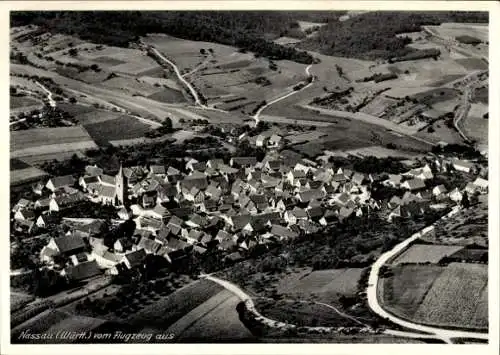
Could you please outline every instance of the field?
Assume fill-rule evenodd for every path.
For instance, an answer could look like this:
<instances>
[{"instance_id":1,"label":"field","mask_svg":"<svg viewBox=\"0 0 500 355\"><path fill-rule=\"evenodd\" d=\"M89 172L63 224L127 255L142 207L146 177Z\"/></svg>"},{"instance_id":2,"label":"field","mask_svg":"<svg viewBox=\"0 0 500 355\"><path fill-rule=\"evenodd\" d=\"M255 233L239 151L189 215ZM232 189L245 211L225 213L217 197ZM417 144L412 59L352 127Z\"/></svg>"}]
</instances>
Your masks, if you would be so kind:
<instances>
[{"instance_id":1,"label":"field","mask_svg":"<svg viewBox=\"0 0 500 355\"><path fill-rule=\"evenodd\" d=\"M333 327L340 326L345 327L358 325L360 324L340 315L332 309L329 308L322 305L309 302L299 302L289 301L259 300L256 305L261 314L271 319L297 325L298 326L329 326Z\"/></svg>"},{"instance_id":2,"label":"field","mask_svg":"<svg viewBox=\"0 0 500 355\"><path fill-rule=\"evenodd\" d=\"M199 306L192 310L180 319L166 331L170 333L176 334L176 342L202 341L206 342L208 338L212 342L236 341L251 340L253 336L240 320L237 312L236 307L241 300L229 291L223 290L215 295Z\"/></svg>"},{"instance_id":3,"label":"field","mask_svg":"<svg viewBox=\"0 0 500 355\"><path fill-rule=\"evenodd\" d=\"M439 26L426 26L438 33L442 37L450 39L454 39L458 36L463 36L465 35L474 37L479 39L484 42L488 41L488 26L483 25L479 24L457 23L444 23Z\"/></svg>"},{"instance_id":4,"label":"field","mask_svg":"<svg viewBox=\"0 0 500 355\"><path fill-rule=\"evenodd\" d=\"M435 264L439 262L443 257L451 255L463 248L462 246L437 245L433 244L432 245L422 244L414 244L395 259L392 264L396 265L404 263L430 263Z\"/></svg>"},{"instance_id":5,"label":"field","mask_svg":"<svg viewBox=\"0 0 500 355\"><path fill-rule=\"evenodd\" d=\"M147 306L130 316L128 322L131 324L152 327L165 330L191 311L221 291L222 287L208 280L201 280L193 283L165 297L154 303Z\"/></svg>"},{"instance_id":6,"label":"field","mask_svg":"<svg viewBox=\"0 0 500 355\"><path fill-rule=\"evenodd\" d=\"M27 107L42 106L42 104L40 101L30 97L26 96L12 96L11 94L10 99L10 108L13 109L17 109Z\"/></svg>"},{"instance_id":7,"label":"field","mask_svg":"<svg viewBox=\"0 0 500 355\"><path fill-rule=\"evenodd\" d=\"M129 139L142 137L147 132L151 130L150 126L130 116L123 115L116 118L98 122L86 124L84 126L93 140L100 142Z\"/></svg>"},{"instance_id":8,"label":"field","mask_svg":"<svg viewBox=\"0 0 500 355\"><path fill-rule=\"evenodd\" d=\"M370 146L356 149L346 150L345 153L352 155L362 156L360 157L374 156L378 158L396 157L409 158L413 158L417 155L415 153L407 152L396 150L390 149L380 146Z\"/></svg>"},{"instance_id":9,"label":"field","mask_svg":"<svg viewBox=\"0 0 500 355\"><path fill-rule=\"evenodd\" d=\"M170 88L165 88L153 94L148 96L148 98L149 98L156 101L167 103L172 103L185 102L186 100L181 92L177 90L174 90Z\"/></svg>"},{"instance_id":10,"label":"field","mask_svg":"<svg viewBox=\"0 0 500 355\"><path fill-rule=\"evenodd\" d=\"M424 323L442 326L463 327L479 329L487 329L488 325L488 310L487 293L488 277L487 266L475 264L451 263L435 281L432 286L415 315L415 320Z\"/></svg>"},{"instance_id":11,"label":"field","mask_svg":"<svg viewBox=\"0 0 500 355\"><path fill-rule=\"evenodd\" d=\"M404 318L419 323L442 327L448 327L486 329L488 325L487 296L487 265L460 263L452 263L445 267L433 265L401 265L391 268L393 275L379 280L379 297L388 311Z\"/></svg>"},{"instance_id":12,"label":"field","mask_svg":"<svg viewBox=\"0 0 500 355\"><path fill-rule=\"evenodd\" d=\"M467 116L461 123L463 127L465 134L469 137L475 140L480 143L484 144L488 144L488 119L483 118L483 115L488 112L488 106L484 104L480 103L473 103Z\"/></svg>"},{"instance_id":13,"label":"field","mask_svg":"<svg viewBox=\"0 0 500 355\"><path fill-rule=\"evenodd\" d=\"M28 168L12 170L10 172L10 185L17 185L38 180L48 175L46 172L38 168L29 166Z\"/></svg>"},{"instance_id":14,"label":"field","mask_svg":"<svg viewBox=\"0 0 500 355\"><path fill-rule=\"evenodd\" d=\"M77 126L75 127L42 128L20 131L15 131L11 132L10 152L12 158L35 156L50 154L72 152L96 148L97 146L83 127Z\"/></svg>"},{"instance_id":15,"label":"field","mask_svg":"<svg viewBox=\"0 0 500 355\"><path fill-rule=\"evenodd\" d=\"M400 265L391 268L394 275L390 277L379 280L378 289L378 297L386 310L396 315L404 318L411 319L418 310L426 295L436 279L440 276L443 271L442 267L434 265Z\"/></svg>"},{"instance_id":16,"label":"field","mask_svg":"<svg viewBox=\"0 0 500 355\"><path fill-rule=\"evenodd\" d=\"M10 293L10 304L11 312L15 311L19 309L28 303L34 300L35 298L34 296L23 292L19 292L11 290Z\"/></svg>"},{"instance_id":17,"label":"field","mask_svg":"<svg viewBox=\"0 0 500 355\"><path fill-rule=\"evenodd\" d=\"M304 271L301 273L288 275L278 283L277 290L279 293L288 295L292 297L301 298L306 298L313 294L317 295L323 300L336 300L339 295L351 295L355 293L358 281L363 269L359 268L352 268L350 269L342 269L320 270L311 272L309 271Z\"/></svg>"}]
</instances>

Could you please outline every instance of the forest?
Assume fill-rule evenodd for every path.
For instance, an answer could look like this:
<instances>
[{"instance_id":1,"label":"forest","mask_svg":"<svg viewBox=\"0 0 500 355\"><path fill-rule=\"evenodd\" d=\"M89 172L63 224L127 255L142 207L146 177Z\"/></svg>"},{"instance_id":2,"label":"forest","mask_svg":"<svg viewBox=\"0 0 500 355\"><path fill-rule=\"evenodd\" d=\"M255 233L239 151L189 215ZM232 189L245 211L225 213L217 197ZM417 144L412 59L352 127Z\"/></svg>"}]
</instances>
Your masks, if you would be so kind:
<instances>
[{"instance_id":1,"label":"forest","mask_svg":"<svg viewBox=\"0 0 500 355\"><path fill-rule=\"evenodd\" d=\"M324 54L338 56L372 60L377 59L388 59L392 57L402 57L415 50L407 47L411 40L407 37L396 37L397 34L419 31L422 25L438 25L445 22L467 22L488 23L488 12L385 12L379 11L366 13L360 16L353 17L345 21L329 21L326 26L321 27L316 36L309 38L300 44L303 49L318 51Z\"/></svg>"},{"instance_id":2,"label":"forest","mask_svg":"<svg viewBox=\"0 0 500 355\"><path fill-rule=\"evenodd\" d=\"M336 19L340 13L334 12L307 12L251 11L247 12L235 11L141 11L89 11L83 12L59 11L43 12L15 12L11 14L11 26L20 26L32 24L37 25L50 32L58 32L76 36L96 43L123 47L149 33L164 33L177 37L190 40L214 42L237 47L271 59L287 59L302 63L309 64L313 62L313 57L306 52L276 44L270 40L286 35L304 34L297 30L298 26L297 20L332 21Z\"/></svg>"}]
</instances>

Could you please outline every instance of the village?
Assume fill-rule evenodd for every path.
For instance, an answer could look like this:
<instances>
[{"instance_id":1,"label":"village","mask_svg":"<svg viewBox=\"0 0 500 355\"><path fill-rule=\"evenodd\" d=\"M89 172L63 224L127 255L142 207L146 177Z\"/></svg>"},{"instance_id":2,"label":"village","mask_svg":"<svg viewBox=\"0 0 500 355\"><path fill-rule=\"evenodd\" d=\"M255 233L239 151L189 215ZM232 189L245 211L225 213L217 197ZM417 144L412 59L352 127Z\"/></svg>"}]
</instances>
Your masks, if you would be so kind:
<instances>
[{"instance_id":1,"label":"village","mask_svg":"<svg viewBox=\"0 0 500 355\"><path fill-rule=\"evenodd\" d=\"M209 250L217 250L223 253L227 265L243 260L256 247L265 249L301 236L320 232L333 223L345 223L368 214L375 214L389 223L396 223L401 219L415 218L433 211L444 211L454 206L469 205L488 192L487 165L431 153L419 159L400 161L408 169L400 173L362 173L336 164L328 151L314 161L304 158L298 161L287 159L282 154L283 138L273 132L264 132L251 138L251 144L265 149L266 153L261 162L252 156L234 156L228 161L217 159L201 161L185 157L183 170L164 165L122 166L115 176L105 174L99 166L87 165L82 175L55 176L32 185L37 200L20 199L12 209L13 231L24 238L42 238L46 243L37 257L42 268L52 269L71 282L79 282L103 275L118 275L125 270L140 267L149 254L165 258L168 263L173 264L190 254L202 256ZM92 218L66 217L66 211L73 210L79 206L102 206L116 210L117 218ZM446 176L459 175L464 183L451 186L436 182L435 175ZM373 190L387 189L384 196L374 199Z\"/></svg>"}]
</instances>

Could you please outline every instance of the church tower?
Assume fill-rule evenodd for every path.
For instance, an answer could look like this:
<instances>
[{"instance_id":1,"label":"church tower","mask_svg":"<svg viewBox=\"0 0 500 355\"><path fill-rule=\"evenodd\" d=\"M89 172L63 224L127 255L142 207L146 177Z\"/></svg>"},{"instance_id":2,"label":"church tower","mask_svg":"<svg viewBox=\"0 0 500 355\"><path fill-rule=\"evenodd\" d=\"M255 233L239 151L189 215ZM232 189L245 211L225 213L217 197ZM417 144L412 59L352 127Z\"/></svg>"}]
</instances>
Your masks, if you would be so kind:
<instances>
[{"instance_id":1,"label":"church tower","mask_svg":"<svg viewBox=\"0 0 500 355\"><path fill-rule=\"evenodd\" d=\"M122 164L120 162L120 168L118 173L115 177L115 187L116 199L117 205L124 205L126 201L127 197L127 190L128 184L124 175L123 170Z\"/></svg>"}]
</instances>

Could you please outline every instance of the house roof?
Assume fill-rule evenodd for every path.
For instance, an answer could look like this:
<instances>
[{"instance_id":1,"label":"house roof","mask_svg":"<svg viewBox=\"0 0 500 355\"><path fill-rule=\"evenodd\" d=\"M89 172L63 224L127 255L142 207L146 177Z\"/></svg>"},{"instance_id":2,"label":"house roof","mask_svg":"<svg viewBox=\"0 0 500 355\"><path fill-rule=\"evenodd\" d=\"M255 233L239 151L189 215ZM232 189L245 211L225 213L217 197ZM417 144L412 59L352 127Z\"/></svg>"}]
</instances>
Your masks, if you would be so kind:
<instances>
[{"instance_id":1,"label":"house roof","mask_svg":"<svg viewBox=\"0 0 500 355\"><path fill-rule=\"evenodd\" d=\"M114 185L115 185L115 177L113 176L102 174L100 177L101 182L105 184Z\"/></svg>"},{"instance_id":2,"label":"house roof","mask_svg":"<svg viewBox=\"0 0 500 355\"><path fill-rule=\"evenodd\" d=\"M415 190L423 188L425 188L425 184L423 180L419 179L412 179L407 181L403 184L407 185L410 190Z\"/></svg>"},{"instance_id":3,"label":"house roof","mask_svg":"<svg viewBox=\"0 0 500 355\"><path fill-rule=\"evenodd\" d=\"M149 171L153 174L164 174L166 173L165 166L161 165L151 165Z\"/></svg>"},{"instance_id":4,"label":"house roof","mask_svg":"<svg viewBox=\"0 0 500 355\"><path fill-rule=\"evenodd\" d=\"M298 234L295 232L287 228L280 225L272 225L270 232L271 234L284 238L294 238L298 237Z\"/></svg>"},{"instance_id":5,"label":"house roof","mask_svg":"<svg viewBox=\"0 0 500 355\"><path fill-rule=\"evenodd\" d=\"M80 202L86 199L85 198L85 197L81 192L69 195L63 195L53 198L59 207L60 206L65 206Z\"/></svg>"},{"instance_id":6,"label":"house roof","mask_svg":"<svg viewBox=\"0 0 500 355\"><path fill-rule=\"evenodd\" d=\"M255 165L257 161L256 158L257 157L233 157L231 160L233 165L235 164L241 166L248 166Z\"/></svg>"},{"instance_id":7,"label":"house roof","mask_svg":"<svg viewBox=\"0 0 500 355\"><path fill-rule=\"evenodd\" d=\"M320 206L316 206L318 207L313 207L307 210L307 214L308 214L310 218L316 218L321 217L324 215L324 211L322 207Z\"/></svg>"},{"instance_id":8,"label":"house roof","mask_svg":"<svg viewBox=\"0 0 500 355\"><path fill-rule=\"evenodd\" d=\"M235 229L240 229L242 228L251 221L251 215L247 214L242 214L244 215L236 215L231 217L231 220Z\"/></svg>"},{"instance_id":9,"label":"house roof","mask_svg":"<svg viewBox=\"0 0 500 355\"><path fill-rule=\"evenodd\" d=\"M472 162L456 159L452 159L451 162L454 165L471 169L475 166L474 165Z\"/></svg>"},{"instance_id":10,"label":"house roof","mask_svg":"<svg viewBox=\"0 0 500 355\"><path fill-rule=\"evenodd\" d=\"M168 216L170 214L167 208L164 207L160 204L155 204L157 205L153 208L153 212L157 214L162 217Z\"/></svg>"},{"instance_id":11,"label":"house roof","mask_svg":"<svg viewBox=\"0 0 500 355\"><path fill-rule=\"evenodd\" d=\"M188 248L190 245L187 243L179 239L174 237L170 237L168 240L167 247L170 250L182 250Z\"/></svg>"},{"instance_id":12,"label":"house roof","mask_svg":"<svg viewBox=\"0 0 500 355\"><path fill-rule=\"evenodd\" d=\"M171 166L169 166L166 172L168 176L173 175L179 175L180 173L181 172L177 169Z\"/></svg>"},{"instance_id":13,"label":"house roof","mask_svg":"<svg viewBox=\"0 0 500 355\"><path fill-rule=\"evenodd\" d=\"M207 224L207 220L203 217L198 214L193 214L188 217L188 221L200 226L203 227Z\"/></svg>"},{"instance_id":14,"label":"house roof","mask_svg":"<svg viewBox=\"0 0 500 355\"><path fill-rule=\"evenodd\" d=\"M98 192L99 196L110 198L114 198L116 195L116 190L114 186L109 186L101 185L101 186Z\"/></svg>"},{"instance_id":15,"label":"house roof","mask_svg":"<svg viewBox=\"0 0 500 355\"><path fill-rule=\"evenodd\" d=\"M339 216L345 218L351 216L354 211L352 208L350 208L342 207L339 212Z\"/></svg>"},{"instance_id":16,"label":"house roof","mask_svg":"<svg viewBox=\"0 0 500 355\"><path fill-rule=\"evenodd\" d=\"M140 265L146 257L146 253L144 249L141 249L125 254L124 258L128 261L131 267L134 267Z\"/></svg>"},{"instance_id":17,"label":"house roof","mask_svg":"<svg viewBox=\"0 0 500 355\"><path fill-rule=\"evenodd\" d=\"M159 243L154 240L150 239L146 237L142 237L138 243L138 247L139 249L143 248L146 252L155 254L158 251L162 244Z\"/></svg>"},{"instance_id":18,"label":"house roof","mask_svg":"<svg viewBox=\"0 0 500 355\"><path fill-rule=\"evenodd\" d=\"M487 188L488 186L488 180L486 180L480 177L479 177L472 183L475 185L482 188Z\"/></svg>"},{"instance_id":19,"label":"house roof","mask_svg":"<svg viewBox=\"0 0 500 355\"><path fill-rule=\"evenodd\" d=\"M365 178L365 175L361 173L357 172L352 176L351 180L355 183L359 185L361 185L363 182Z\"/></svg>"},{"instance_id":20,"label":"house roof","mask_svg":"<svg viewBox=\"0 0 500 355\"><path fill-rule=\"evenodd\" d=\"M194 187L198 188L199 190L203 190L207 188L208 187L208 183L206 178L204 174L203 177L194 177L194 178L190 176L186 177L185 179L180 181L181 186L189 190Z\"/></svg>"},{"instance_id":21,"label":"house roof","mask_svg":"<svg viewBox=\"0 0 500 355\"><path fill-rule=\"evenodd\" d=\"M116 242L119 242L123 250L130 250L134 244L132 239L131 238L121 237L123 238L119 238Z\"/></svg>"},{"instance_id":22,"label":"house roof","mask_svg":"<svg viewBox=\"0 0 500 355\"><path fill-rule=\"evenodd\" d=\"M90 176L84 176L82 177L82 181L86 183L84 184L98 183L99 181L98 176L94 175Z\"/></svg>"},{"instance_id":23,"label":"house roof","mask_svg":"<svg viewBox=\"0 0 500 355\"><path fill-rule=\"evenodd\" d=\"M294 207L293 210L289 211L297 218L306 218L308 217L307 212L303 209L298 207Z\"/></svg>"},{"instance_id":24,"label":"house roof","mask_svg":"<svg viewBox=\"0 0 500 355\"><path fill-rule=\"evenodd\" d=\"M68 278L75 281L86 279L100 274L101 273L95 260L83 262L71 267L66 268L66 273Z\"/></svg>"},{"instance_id":25,"label":"house roof","mask_svg":"<svg viewBox=\"0 0 500 355\"><path fill-rule=\"evenodd\" d=\"M168 223L170 225L182 226L183 222L183 220L175 215L173 215L170 219Z\"/></svg>"},{"instance_id":26,"label":"house roof","mask_svg":"<svg viewBox=\"0 0 500 355\"><path fill-rule=\"evenodd\" d=\"M102 174L103 174L103 169L100 168L96 166L88 165L85 167L85 171L86 175L91 176L98 176Z\"/></svg>"},{"instance_id":27,"label":"house roof","mask_svg":"<svg viewBox=\"0 0 500 355\"><path fill-rule=\"evenodd\" d=\"M433 190L437 191L441 193L445 193L447 191L446 187L442 184L441 185L435 186Z\"/></svg>"},{"instance_id":28,"label":"house roof","mask_svg":"<svg viewBox=\"0 0 500 355\"><path fill-rule=\"evenodd\" d=\"M317 189L312 189L300 193L299 196L302 202L309 202L314 199L320 199L323 197L323 193L321 190Z\"/></svg>"},{"instance_id":29,"label":"house roof","mask_svg":"<svg viewBox=\"0 0 500 355\"><path fill-rule=\"evenodd\" d=\"M71 175L67 175L63 176L57 176L50 179L49 181L51 181L54 188L57 188L65 186L73 185L76 181L76 179Z\"/></svg>"},{"instance_id":30,"label":"house roof","mask_svg":"<svg viewBox=\"0 0 500 355\"><path fill-rule=\"evenodd\" d=\"M84 241L81 237L70 235L67 235L55 238L54 237L54 241L58 248L61 253L65 253L77 250L85 247L85 245Z\"/></svg>"}]
</instances>

